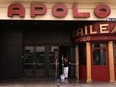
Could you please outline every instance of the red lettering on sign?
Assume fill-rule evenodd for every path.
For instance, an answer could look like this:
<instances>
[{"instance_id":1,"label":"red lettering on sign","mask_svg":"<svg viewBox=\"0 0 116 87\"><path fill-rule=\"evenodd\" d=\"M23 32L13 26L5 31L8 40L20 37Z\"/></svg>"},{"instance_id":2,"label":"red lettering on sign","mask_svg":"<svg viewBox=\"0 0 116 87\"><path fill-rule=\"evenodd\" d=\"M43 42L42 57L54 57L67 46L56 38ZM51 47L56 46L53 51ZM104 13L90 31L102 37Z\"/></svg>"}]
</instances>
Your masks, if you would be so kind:
<instances>
[{"instance_id":1,"label":"red lettering on sign","mask_svg":"<svg viewBox=\"0 0 116 87\"><path fill-rule=\"evenodd\" d=\"M90 16L90 12L78 12L78 8L76 3L74 3L73 6L73 17L78 18L89 18Z\"/></svg>"},{"instance_id":2,"label":"red lettering on sign","mask_svg":"<svg viewBox=\"0 0 116 87\"><path fill-rule=\"evenodd\" d=\"M95 7L94 12L95 15L100 18L105 18L109 16L111 12L111 10L109 6L105 5L99 5Z\"/></svg>"},{"instance_id":3,"label":"red lettering on sign","mask_svg":"<svg viewBox=\"0 0 116 87\"><path fill-rule=\"evenodd\" d=\"M53 6L52 11L53 16L58 17L65 17L66 16L68 12L68 8L63 4L57 4Z\"/></svg>"},{"instance_id":4,"label":"red lettering on sign","mask_svg":"<svg viewBox=\"0 0 116 87\"><path fill-rule=\"evenodd\" d=\"M47 11L47 7L43 4L37 3L33 3L32 5L31 3L31 8L30 13L31 17L35 17L37 15L44 15Z\"/></svg>"},{"instance_id":5,"label":"red lettering on sign","mask_svg":"<svg viewBox=\"0 0 116 87\"><path fill-rule=\"evenodd\" d=\"M8 10L8 17L13 17L13 15L19 15L21 17L25 17L25 9L23 5L21 4L16 3L9 5ZM47 10L47 9L46 5L45 5L41 3L32 3L30 7L30 17L35 17L37 15L42 15L46 14ZM68 8L63 4L61 3L57 3L59 4L55 4L52 8L52 15L59 18L63 18L63 17L67 16L68 12ZM105 5L97 5L94 9L94 14L96 17L103 18L107 18L111 13L111 8L109 6ZM78 12L78 3L74 3L73 6L72 10L73 12L73 17L76 18L89 18L90 16L90 12Z\"/></svg>"},{"instance_id":6,"label":"red lettering on sign","mask_svg":"<svg viewBox=\"0 0 116 87\"><path fill-rule=\"evenodd\" d=\"M14 3L16 4L11 4L8 8L8 17L13 17L13 15L20 15L20 17L25 17L25 9L23 5L19 4Z\"/></svg>"}]
</instances>

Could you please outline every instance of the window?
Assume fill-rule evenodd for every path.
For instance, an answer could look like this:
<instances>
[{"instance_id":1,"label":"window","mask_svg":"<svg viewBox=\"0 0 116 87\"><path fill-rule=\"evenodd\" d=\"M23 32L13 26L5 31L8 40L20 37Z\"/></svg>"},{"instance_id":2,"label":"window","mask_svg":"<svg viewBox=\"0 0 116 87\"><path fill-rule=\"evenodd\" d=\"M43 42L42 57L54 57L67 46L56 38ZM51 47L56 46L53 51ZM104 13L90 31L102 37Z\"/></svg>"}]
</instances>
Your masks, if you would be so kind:
<instances>
[{"instance_id":1,"label":"window","mask_svg":"<svg viewBox=\"0 0 116 87\"><path fill-rule=\"evenodd\" d=\"M93 58L93 65L106 65L106 44L104 43L94 43L92 44Z\"/></svg>"}]
</instances>

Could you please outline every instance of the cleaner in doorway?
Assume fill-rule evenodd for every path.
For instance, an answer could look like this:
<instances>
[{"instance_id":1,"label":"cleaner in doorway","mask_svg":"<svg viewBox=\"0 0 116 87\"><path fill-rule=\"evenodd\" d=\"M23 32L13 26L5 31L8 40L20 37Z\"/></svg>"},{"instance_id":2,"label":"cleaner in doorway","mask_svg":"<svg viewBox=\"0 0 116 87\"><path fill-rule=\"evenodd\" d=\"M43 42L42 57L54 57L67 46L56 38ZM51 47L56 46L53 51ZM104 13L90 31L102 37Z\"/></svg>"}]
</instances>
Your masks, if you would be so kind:
<instances>
[{"instance_id":1,"label":"cleaner in doorway","mask_svg":"<svg viewBox=\"0 0 116 87\"><path fill-rule=\"evenodd\" d=\"M68 79L69 65L69 61L67 57L64 57L64 66L63 70L65 78L66 79Z\"/></svg>"}]
</instances>

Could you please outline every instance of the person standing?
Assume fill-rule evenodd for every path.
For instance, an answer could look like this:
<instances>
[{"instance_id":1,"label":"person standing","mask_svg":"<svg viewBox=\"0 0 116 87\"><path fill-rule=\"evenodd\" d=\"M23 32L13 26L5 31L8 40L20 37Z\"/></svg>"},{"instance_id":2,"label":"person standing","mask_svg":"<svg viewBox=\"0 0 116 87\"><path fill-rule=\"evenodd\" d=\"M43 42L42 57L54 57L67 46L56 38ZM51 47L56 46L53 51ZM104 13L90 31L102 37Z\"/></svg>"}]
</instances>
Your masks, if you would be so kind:
<instances>
[{"instance_id":1,"label":"person standing","mask_svg":"<svg viewBox=\"0 0 116 87\"><path fill-rule=\"evenodd\" d=\"M64 72L65 79L68 79L69 65L69 61L67 57L64 57L64 70L63 68Z\"/></svg>"}]
</instances>

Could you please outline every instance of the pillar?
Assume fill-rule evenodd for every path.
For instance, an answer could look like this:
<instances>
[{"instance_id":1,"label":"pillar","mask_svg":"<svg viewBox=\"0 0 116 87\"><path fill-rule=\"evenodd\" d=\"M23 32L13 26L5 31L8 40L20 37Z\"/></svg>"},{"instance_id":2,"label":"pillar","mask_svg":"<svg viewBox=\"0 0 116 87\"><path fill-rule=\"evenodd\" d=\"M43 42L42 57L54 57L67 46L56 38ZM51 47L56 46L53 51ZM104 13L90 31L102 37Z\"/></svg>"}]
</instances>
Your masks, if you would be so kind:
<instances>
[{"instance_id":1,"label":"pillar","mask_svg":"<svg viewBox=\"0 0 116 87\"><path fill-rule=\"evenodd\" d=\"M109 55L108 53L109 57L109 68L110 78L110 82L115 82L115 75L114 64L114 60L113 47L113 41L109 41L108 44L108 49Z\"/></svg>"},{"instance_id":2,"label":"pillar","mask_svg":"<svg viewBox=\"0 0 116 87\"><path fill-rule=\"evenodd\" d=\"M75 58L76 70L76 78L79 79L79 51L78 44L75 48Z\"/></svg>"},{"instance_id":3,"label":"pillar","mask_svg":"<svg viewBox=\"0 0 116 87\"><path fill-rule=\"evenodd\" d=\"M87 83L90 83L92 81L91 74L91 52L90 48L91 50L90 43L91 42L86 42L86 57L87 69Z\"/></svg>"}]
</instances>

